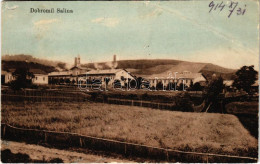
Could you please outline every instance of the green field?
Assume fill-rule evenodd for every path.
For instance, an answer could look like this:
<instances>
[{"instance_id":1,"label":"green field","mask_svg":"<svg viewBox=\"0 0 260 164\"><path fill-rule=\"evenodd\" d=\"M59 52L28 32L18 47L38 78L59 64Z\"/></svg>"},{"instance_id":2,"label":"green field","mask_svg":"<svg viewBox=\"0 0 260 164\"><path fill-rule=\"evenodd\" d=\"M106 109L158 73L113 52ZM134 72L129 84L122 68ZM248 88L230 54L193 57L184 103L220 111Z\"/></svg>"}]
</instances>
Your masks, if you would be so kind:
<instances>
[{"instance_id":1,"label":"green field","mask_svg":"<svg viewBox=\"0 0 260 164\"><path fill-rule=\"evenodd\" d=\"M79 103L26 103L2 102L2 122L10 124L14 126L28 128L43 129L57 131L75 132L80 134L106 138L159 147L177 149L187 151L192 151L216 153L250 156L256 156L257 152L257 140L245 129L236 116L227 114L199 113L178 112L154 110L154 109L129 106L94 103L85 102Z\"/></svg>"}]
</instances>

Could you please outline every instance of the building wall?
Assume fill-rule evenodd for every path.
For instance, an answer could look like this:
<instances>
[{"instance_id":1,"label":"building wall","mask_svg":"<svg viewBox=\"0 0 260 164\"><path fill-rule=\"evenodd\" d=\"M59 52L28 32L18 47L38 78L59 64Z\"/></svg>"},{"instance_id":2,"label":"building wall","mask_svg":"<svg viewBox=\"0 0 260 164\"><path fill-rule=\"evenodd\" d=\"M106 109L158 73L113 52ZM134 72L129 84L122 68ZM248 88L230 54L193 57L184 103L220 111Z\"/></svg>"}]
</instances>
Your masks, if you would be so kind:
<instances>
[{"instance_id":1,"label":"building wall","mask_svg":"<svg viewBox=\"0 0 260 164\"><path fill-rule=\"evenodd\" d=\"M193 79L193 84L195 84L197 82L206 82L206 80L203 75L200 75L200 76Z\"/></svg>"},{"instance_id":2,"label":"building wall","mask_svg":"<svg viewBox=\"0 0 260 164\"><path fill-rule=\"evenodd\" d=\"M48 75L34 75L36 76L32 79L32 83L35 84L40 84L41 85L48 84Z\"/></svg>"},{"instance_id":3,"label":"building wall","mask_svg":"<svg viewBox=\"0 0 260 164\"><path fill-rule=\"evenodd\" d=\"M124 86L125 83L127 83L127 79L134 79L129 73L124 70L119 70L121 71L116 72L113 74L87 74L87 76L85 76L79 77L79 80L82 80L83 84L82 82L83 85L86 80L86 78L91 81L95 80L93 79L101 81L103 86L105 86L106 84L106 83L105 79L108 78L110 79L107 85L110 86L113 86L115 80L119 80L122 86ZM122 79L125 79L123 82Z\"/></svg>"},{"instance_id":4,"label":"building wall","mask_svg":"<svg viewBox=\"0 0 260 164\"><path fill-rule=\"evenodd\" d=\"M160 82L165 86L163 87L167 87L169 83L176 83L178 87L181 83L183 83L188 87L190 87L191 83L195 84L197 82L206 81L206 79L202 76L194 79L188 78L173 79L169 78L170 79L151 79L147 80L150 82L150 87L156 87L156 85Z\"/></svg>"},{"instance_id":5,"label":"building wall","mask_svg":"<svg viewBox=\"0 0 260 164\"><path fill-rule=\"evenodd\" d=\"M2 81L5 85L6 84L12 81L12 80L16 80L15 79L14 75L13 77L11 73L4 73L6 74L1 74L1 83Z\"/></svg>"}]
</instances>

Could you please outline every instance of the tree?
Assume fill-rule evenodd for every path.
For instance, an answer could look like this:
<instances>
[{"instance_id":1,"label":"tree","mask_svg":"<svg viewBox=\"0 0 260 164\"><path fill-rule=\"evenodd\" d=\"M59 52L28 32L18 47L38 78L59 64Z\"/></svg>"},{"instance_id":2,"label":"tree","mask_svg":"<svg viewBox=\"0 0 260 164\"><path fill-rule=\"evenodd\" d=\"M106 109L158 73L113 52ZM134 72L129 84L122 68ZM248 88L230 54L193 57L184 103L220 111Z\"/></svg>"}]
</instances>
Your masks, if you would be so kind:
<instances>
[{"instance_id":1,"label":"tree","mask_svg":"<svg viewBox=\"0 0 260 164\"><path fill-rule=\"evenodd\" d=\"M71 82L72 81L68 78L66 78L65 81L66 84L70 84Z\"/></svg>"},{"instance_id":2,"label":"tree","mask_svg":"<svg viewBox=\"0 0 260 164\"><path fill-rule=\"evenodd\" d=\"M186 86L187 88L186 84L180 83L178 87L176 88L180 91L182 91L186 90Z\"/></svg>"},{"instance_id":3,"label":"tree","mask_svg":"<svg viewBox=\"0 0 260 164\"><path fill-rule=\"evenodd\" d=\"M159 90L163 90L164 88L163 87L163 83L161 81L156 84L156 89Z\"/></svg>"},{"instance_id":4,"label":"tree","mask_svg":"<svg viewBox=\"0 0 260 164\"><path fill-rule=\"evenodd\" d=\"M129 88L133 89L138 88L137 83L138 82L134 79L130 79L129 78L128 83Z\"/></svg>"},{"instance_id":5,"label":"tree","mask_svg":"<svg viewBox=\"0 0 260 164\"><path fill-rule=\"evenodd\" d=\"M143 78L141 77L139 77L136 79L137 83L137 88L140 89L142 84Z\"/></svg>"},{"instance_id":6,"label":"tree","mask_svg":"<svg viewBox=\"0 0 260 164\"><path fill-rule=\"evenodd\" d=\"M208 86L207 86L205 90L206 90L205 98L206 102L208 109L211 107L213 111L218 111L219 113L222 109L223 110L222 106L218 106L220 105L220 94L222 93L225 86L223 83L223 78L221 77L214 77L210 82ZM206 110L205 108L204 110Z\"/></svg>"},{"instance_id":7,"label":"tree","mask_svg":"<svg viewBox=\"0 0 260 164\"><path fill-rule=\"evenodd\" d=\"M107 86L110 80L110 78L106 77L104 81L105 81L106 85Z\"/></svg>"},{"instance_id":8,"label":"tree","mask_svg":"<svg viewBox=\"0 0 260 164\"><path fill-rule=\"evenodd\" d=\"M177 95L175 99L175 103L177 108L181 111L186 112L194 112L193 107L192 109L192 105L191 96L187 93L189 92L181 92L181 94Z\"/></svg>"},{"instance_id":9,"label":"tree","mask_svg":"<svg viewBox=\"0 0 260 164\"><path fill-rule=\"evenodd\" d=\"M197 82L190 88L194 91L202 91L203 87L201 86L199 82Z\"/></svg>"},{"instance_id":10,"label":"tree","mask_svg":"<svg viewBox=\"0 0 260 164\"><path fill-rule=\"evenodd\" d=\"M171 82L169 82L166 88L166 90L174 90L175 88L175 83Z\"/></svg>"},{"instance_id":11,"label":"tree","mask_svg":"<svg viewBox=\"0 0 260 164\"><path fill-rule=\"evenodd\" d=\"M75 79L73 79L72 82L73 86L76 82Z\"/></svg>"},{"instance_id":12,"label":"tree","mask_svg":"<svg viewBox=\"0 0 260 164\"><path fill-rule=\"evenodd\" d=\"M14 90L20 90L22 88L27 88L32 86L32 79L34 78L34 74L31 72L29 72L29 69L25 67L20 67L22 68L17 68L12 74L15 78L15 80L10 83L11 88Z\"/></svg>"},{"instance_id":13,"label":"tree","mask_svg":"<svg viewBox=\"0 0 260 164\"><path fill-rule=\"evenodd\" d=\"M59 81L60 84L63 84L65 80L62 78L60 78Z\"/></svg>"},{"instance_id":14,"label":"tree","mask_svg":"<svg viewBox=\"0 0 260 164\"><path fill-rule=\"evenodd\" d=\"M114 81L113 87L114 85L114 88L121 88L122 87L121 84L120 80L116 79Z\"/></svg>"},{"instance_id":15,"label":"tree","mask_svg":"<svg viewBox=\"0 0 260 164\"><path fill-rule=\"evenodd\" d=\"M52 84L58 84L58 79L57 78L53 78L52 80Z\"/></svg>"},{"instance_id":16,"label":"tree","mask_svg":"<svg viewBox=\"0 0 260 164\"><path fill-rule=\"evenodd\" d=\"M254 66L253 65L251 66L244 66L239 69L236 73L236 77L232 85L238 89L242 89L248 93L250 93L251 89L251 85L254 84L257 79L257 71L254 70Z\"/></svg>"}]
</instances>

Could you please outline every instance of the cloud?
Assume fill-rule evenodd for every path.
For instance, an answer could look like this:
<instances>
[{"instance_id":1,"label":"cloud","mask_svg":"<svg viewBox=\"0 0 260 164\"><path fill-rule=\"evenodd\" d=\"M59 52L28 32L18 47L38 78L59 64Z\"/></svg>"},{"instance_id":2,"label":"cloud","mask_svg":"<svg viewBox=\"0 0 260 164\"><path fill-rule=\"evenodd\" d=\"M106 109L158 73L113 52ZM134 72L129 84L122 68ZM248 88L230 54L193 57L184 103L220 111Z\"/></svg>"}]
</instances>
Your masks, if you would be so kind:
<instances>
[{"instance_id":1,"label":"cloud","mask_svg":"<svg viewBox=\"0 0 260 164\"><path fill-rule=\"evenodd\" d=\"M114 27L120 22L118 18L110 18L100 17L102 18L97 18L92 20L91 22L104 25L105 26L110 27Z\"/></svg>"},{"instance_id":2,"label":"cloud","mask_svg":"<svg viewBox=\"0 0 260 164\"><path fill-rule=\"evenodd\" d=\"M43 19L38 21L37 21L32 24L34 24L33 29L33 33L37 39L41 39L47 36L48 36L48 34L50 30L53 27L48 26L56 22L58 22L61 20L57 19Z\"/></svg>"},{"instance_id":3,"label":"cloud","mask_svg":"<svg viewBox=\"0 0 260 164\"><path fill-rule=\"evenodd\" d=\"M156 9L149 10L145 11L147 10L141 10L139 14L139 16L141 19L154 18L160 16L163 12L163 10L159 8L154 8Z\"/></svg>"},{"instance_id":4,"label":"cloud","mask_svg":"<svg viewBox=\"0 0 260 164\"><path fill-rule=\"evenodd\" d=\"M40 20L36 22L34 22L34 25L37 26L50 24L60 21L57 19L42 19L44 20Z\"/></svg>"}]
</instances>

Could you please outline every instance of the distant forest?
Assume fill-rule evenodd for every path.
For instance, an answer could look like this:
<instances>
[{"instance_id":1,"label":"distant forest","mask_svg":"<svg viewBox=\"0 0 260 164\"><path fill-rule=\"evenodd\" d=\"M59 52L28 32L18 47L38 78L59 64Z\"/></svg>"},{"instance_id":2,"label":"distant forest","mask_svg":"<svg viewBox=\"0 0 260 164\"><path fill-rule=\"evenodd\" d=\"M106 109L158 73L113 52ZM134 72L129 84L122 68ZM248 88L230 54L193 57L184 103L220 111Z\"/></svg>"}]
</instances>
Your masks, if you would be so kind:
<instances>
[{"instance_id":1,"label":"distant forest","mask_svg":"<svg viewBox=\"0 0 260 164\"><path fill-rule=\"evenodd\" d=\"M58 71L55 67L51 66L48 66L37 63L32 62L28 62L28 63L24 61L2 61L2 70L7 71L11 69L16 69L22 67L28 67L30 69L39 69L47 73L53 72L54 71Z\"/></svg>"}]
</instances>

